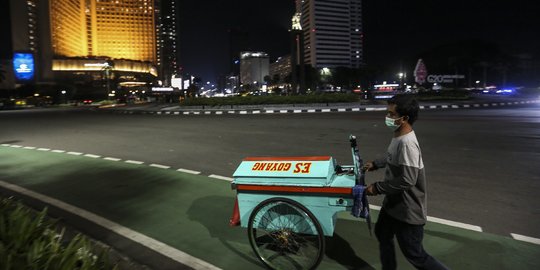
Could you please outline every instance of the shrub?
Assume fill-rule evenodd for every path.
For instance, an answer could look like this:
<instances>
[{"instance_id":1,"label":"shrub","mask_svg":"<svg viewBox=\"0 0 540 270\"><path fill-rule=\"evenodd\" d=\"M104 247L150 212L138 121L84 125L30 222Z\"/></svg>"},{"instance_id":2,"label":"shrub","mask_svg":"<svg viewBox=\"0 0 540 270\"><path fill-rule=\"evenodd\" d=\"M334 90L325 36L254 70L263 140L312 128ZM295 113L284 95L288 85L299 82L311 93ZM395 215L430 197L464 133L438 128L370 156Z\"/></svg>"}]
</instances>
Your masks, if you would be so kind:
<instances>
[{"instance_id":1,"label":"shrub","mask_svg":"<svg viewBox=\"0 0 540 270\"><path fill-rule=\"evenodd\" d=\"M88 239L78 234L66 245L63 238L64 230L59 233L56 231L55 223L46 218L47 208L37 214L28 208L17 202L5 198L0 200L0 269L6 270L33 269L45 270L49 269L60 270L97 270L114 269L118 268L109 264L105 251L99 256L92 253L92 247Z\"/></svg>"},{"instance_id":2,"label":"shrub","mask_svg":"<svg viewBox=\"0 0 540 270\"><path fill-rule=\"evenodd\" d=\"M310 94L308 95L284 96L273 95L265 96L242 96L226 97L204 98L188 98L182 101L180 105L189 106L205 106L240 105L257 105L280 104L298 104L323 103L358 102L359 96L352 94Z\"/></svg>"}]
</instances>

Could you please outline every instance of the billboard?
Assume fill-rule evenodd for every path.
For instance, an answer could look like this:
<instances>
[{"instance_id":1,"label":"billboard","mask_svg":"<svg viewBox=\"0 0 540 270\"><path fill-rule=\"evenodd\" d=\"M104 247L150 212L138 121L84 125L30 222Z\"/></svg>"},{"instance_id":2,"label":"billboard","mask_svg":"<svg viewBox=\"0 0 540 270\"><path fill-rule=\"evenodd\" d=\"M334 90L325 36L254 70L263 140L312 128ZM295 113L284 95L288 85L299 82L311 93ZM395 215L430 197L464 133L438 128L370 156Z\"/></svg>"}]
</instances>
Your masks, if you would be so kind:
<instances>
[{"instance_id":1,"label":"billboard","mask_svg":"<svg viewBox=\"0 0 540 270\"><path fill-rule=\"evenodd\" d=\"M29 82L34 80L35 67L34 62L34 55L31 53L15 52L13 56L13 67L15 78L17 82Z\"/></svg>"}]
</instances>

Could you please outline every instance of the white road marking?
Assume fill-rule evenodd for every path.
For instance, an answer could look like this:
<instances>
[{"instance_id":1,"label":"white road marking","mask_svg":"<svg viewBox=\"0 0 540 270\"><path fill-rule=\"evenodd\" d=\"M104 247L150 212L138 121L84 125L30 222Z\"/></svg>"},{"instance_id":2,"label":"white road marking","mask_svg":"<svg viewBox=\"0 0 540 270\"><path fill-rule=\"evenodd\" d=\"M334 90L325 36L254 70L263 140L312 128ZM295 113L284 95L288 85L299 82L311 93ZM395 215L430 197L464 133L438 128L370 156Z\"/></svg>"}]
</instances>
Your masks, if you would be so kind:
<instances>
[{"instance_id":1,"label":"white road marking","mask_svg":"<svg viewBox=\"0 0 540 270\"><path fill-rule=\"evenodd\" d=\"M175 110L174 115L179 115L180 112L176 111Z\"/></svg>"},{"instance_id":2,"label":"white road marking","mask_svg":"<svg viewBox=\"0 0 540 270\"><path fill-rule=\"evenodd\" d=\"M119 161L122 159L111 157L106 157L102 159L105 159L103 160L115 161Z\"/></svg>"},{"instance_id":3,"label":"white road marking","mask_svg":"<svg viewBox=\"0 0 540 270\"><path fill-rule=\"evenodd\" d=\"M287 113L287 110L281 110L278 112L283 113Z\"/></svg>"},{"instance_id":4,"label":"white road marking","mask_svg":"<svg viewBox=\"0 0 540 270\"><path fill-rule=\"evenodd\" d=\"M300 113L303 111L301 110L294 110L293 113Z\"/></svg>"},{"instance_id":5,"label":"white road marking","mask_svg":"<svg viewBox=\"0 0 540 270\"><path fill-rule=\"evenodd\" d=\"M346 112L346 109L342 108L340 108L339 107L338 112Z\"/></svg>"},{"instance_id":6,"label":"white road marking","mask_svg":"<svg viewBox=\"0 0 540 270\"><path fill-rule=\"evenodd\" d=\"M272 110L267 110L264 112L269 113L274 113L274 111Z\"/></svg>"},{"instance_id":7,"label":"white road marking","mask_svg":"<svg viewBox=\"0 0 540 270\"><path fill-rule=\"evenodd\" d=\"M51 150L51 152L56 153L64 153L67 151L61 150Z\"/></svg>"},{"instance_id":8,"label":"white road marking","mask_svg":"<svg viewBox=\"0 0 540 270\"><path fill-rule=\"evenodd\" d=\"M526 242L535 244L540 245L540 239L526 236L518 234L512 233L511 234L511 235L514 239Z\"/></svg>"},{"instance_id":9,"label":"white road marking","mask_svg":"<svg viewBox=\"0 0 540 270\"><path fill-rule=\"evenodd\" d=\"M196 114L194 115L199 115L201 113L197 111L192 113Z\"/></svg>"},{"instance_id":10,"label":"white road marking","mask_svg":"<svg viewBox=\"0 0 540 270\"><path fill-rule=\"evenodd\" d=\"M466 104L462 106L465 108L469 108L471 106L467 104Z\"/></svg>"},{"instance_id":11,"label":"white road marking","mask_svg":"<svg viewBox=\"0 0 540 270\"><path fill-rule=\"evenodd\" d=\"M457 105L453 105L450 107L455 108L459 108L459 106Z\"/></svg>"},{"instance_id":12,"label":"white road marking","mask_svg":"<svg viewBox=\"0 0 540 270\"><path fill-rule=\"evenodd\" d=\"M36 149L36 147L26 146L27 147L23 147L23 149L27 149L32 150Z\"/></svg>"},{"instance_id":13,"label":"white road marking","mask_svg":"<svg viewBox=\"0 0 540 270\"><path fill-rule=\"evenodd\" d=\"M94 158L99 158L102 156L91 154L86 154L83 156L87 157Z\"/></svg>"},{"instance_id":14,"label":"white road marking","mask_svg":"<svg viewBox=\"0 0 540 270\"><path fill-rule=\"evenodd\" d=\"M1 144L1 146L9 147L11 145L9 144Z\"/></svg>"},{"instance_id":15,"label":"white road marking","mask_svg":"<svg viewBox=\"0 0 540 270\"><path fill-rule=\"evenodd\" d=\"M205 111L204 114L211 114L211 111Z\"/></svg>"},{"instance_id":16,"label":"white road marking","mask_svg":"<svg viewBox=\"0 0 540 270\"><path fill-rule=\"evenodd\" d=\"M468 224L464 223L447 220L433 217L428 216L427 219L428 221L442 224L454 227L458 227L461 228L475 231L482 232L482 228L478 226Z\"/></svg>"},{"instance_id":17,"label":"white road marking","mask_svg":"<svg viewBox=\"0 0 540 270\"><path fill-rule=\"evenodd\" d=\"M442 108L448 108L448 105L442 105Z\"/></svg>"},{"instance_id":18,"label":"white road marking","mask_svg":"<svg viewBox=\"0 0 540 270\"><path fill-rule=\"evenodd\" d=\"M191 114L188 112L183 112L184 116L185 115Z\"/></svg>"},{"instance_id":19,"label":"white road marking","mask_svg":"<svg viewBox=\"0 0 540 270\"><path fill-rule=\"evenodd\" d=\"M247 111L240 111L240 114L247 114Z\"/></svg>"},{"instance_id":20,"label":"white road marking","mask_svg":"<svg viewBox=\"0 0 540 270\"><path fill-rule=\"evenodd\" d=\"M235 114L235 111L228 111L228 114Z\"/></svg>"},{"instance_id":21,"label":"white road marking","mask_svg":"<svg viewBox=\"0 0 540 270\"><path fill-rule=\"evenodd\" d=\"M169 166L157 164L151 164L148 166L162 169L168 169L171 167Z\"/></svg>"},{"instance_id":22,"label":"white road marking","mask_svg":"<svg viewBox=\"0 0 540 270\"><path fill-rule=\"evenodd\" d=\"M197 175L201 173L202 172L191 170L185 169L179 168L181 169L177 169L177 171L186 173L193 174Z\"/></svg>"},{"instance_id":23,"label":"white road marking","mask_svg":"<svg viewBox=\"0 0 540 270\"><path fill-rule=\"evenodd\" d=\"M125 163L134 164L140 165L145 163L141 161L130 160L126 160Z\"/></svg>"},{"instance_id":24,"label":"white road marking","mask_svg":"<svg viewBox=\"0 0 540 270\"><path fill-rule=\"evenodd\" d=\"M317 111L314 109L310 109L309 108L308 113L314 113Z\"/></svg>"},{"instance_id":25,"label":"white road marking","mask_svg":"<svg viewBox=\"0 0 540 270\"><path fill-rule=\"evenodd\" d=\"M207 177L223 180L228 181L233 181L233 178L223 176L212 174Z\"/></svg>"},{"instance_id":26,"label":"white road marking","mask_svg":"<svg viewBox=\"0 0 540 270\"><path fill-rule=\"evenodd\" d=\"M262 112L259 110L254 110L256 111L252 111L252 114L259 114Z\"/></svg>"},{"instance_id":27,"label":"white road marking","mask_svg":"<svg viewBox=\"0 0 540 270\"><path fill-rule=\"evenodd\" d=\"M10 145L10 147L15 148L22 148L22 146L20 145Z\"/></svg>"},{"instance_id":28,"label":"white road marking","mask_svg":"<svg viewBox=\"0 0 540 270\"><path fill-rule=\"evenodd\" d=\"M224 113L222 111L218 111L217 110L216 114L220 115Z\"/></svg>"},{"instance_id":29,"label":"white road marking","mask_svg":"<svg viewBox=\"0 0 540 270\"><path fill-rule=\"evenodd\" d=\"M352 111L356 112L360 111L360 108L352 108Z\"/></svg>"},{"instance_id":30,"label":"white road marking","mask_svg":"<svg viewBox=\"0 0 540 270\"><path fill-rule=\"evenodd\" d=\"M58 208L89 221L101 227L111 231L119 235L136 243L138 243L154 251L175 261L193 268L196 269L221 269L213 265L183 252L155 239L123 226L110 220L104 218L93 213L53 198L12 184L0 180L0 186L7 189L43 202Z\"/></svg>"},{"instance_id":31,"label":"white road marking","mask_svg":"<svg viewBox=\"0 0 540 270\"><path fill-rule=\"evenodd\" d=\"M329 109L321 109L321 112L331 112L331 110Z\"/></svg>"},{"instance_id":32,"label":"white road marking","mask_svg":"<svg viewBox=\"0 0 540 270\"><path fill-rule=\"evenodd\" d=\"M46 148L37 148L38 151L49 151L52 149Z\"/></svg>"},{"instance_id":33,"label":"white road marking","mask_svg":"<svg viewBox=\"0 0 540 270\"><path fill-rule=\"evenodd\" d=\"M66 153L70 155L74 155L78 156L83 154L84 153L76 152L68 152Z\"/></svg>"},{"instance_id":34,"label":"white road marking","mask_svg":"<svg viewBox=\"0 0 540 270\"><path fill-rule=\"evenodd\" d=\"M430 109L434 109L438 107L435 105L430 105L429 107Z\"/></svg>"}]
</instances>

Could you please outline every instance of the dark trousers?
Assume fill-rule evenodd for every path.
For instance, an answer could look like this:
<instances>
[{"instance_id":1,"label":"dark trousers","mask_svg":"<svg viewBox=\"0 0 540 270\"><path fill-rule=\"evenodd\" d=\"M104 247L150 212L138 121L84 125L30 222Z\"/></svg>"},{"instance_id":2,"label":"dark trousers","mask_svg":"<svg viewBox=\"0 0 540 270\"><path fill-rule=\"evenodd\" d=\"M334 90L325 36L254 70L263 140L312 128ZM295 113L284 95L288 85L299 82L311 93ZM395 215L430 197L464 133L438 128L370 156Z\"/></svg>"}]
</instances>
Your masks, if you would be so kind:
<instances>
[{"instance_id":1,"label":"dark trousers","mask_svg":"<svg viewBox=\"0 0 540 270\"><path fill-rule=\"evenodd\" d=\"M394 244L394 235L402 252L409 262L418 269L433 270L443 269L446 270L448 268L429 255L424 249L422 245L424 230L423 225L412 225L398 220L390 216L382 209L379 215L375 228L375 234L379 242L380 256L383 270L393 270L397 269L397 265Z\"/></svg>"}]
</instances>

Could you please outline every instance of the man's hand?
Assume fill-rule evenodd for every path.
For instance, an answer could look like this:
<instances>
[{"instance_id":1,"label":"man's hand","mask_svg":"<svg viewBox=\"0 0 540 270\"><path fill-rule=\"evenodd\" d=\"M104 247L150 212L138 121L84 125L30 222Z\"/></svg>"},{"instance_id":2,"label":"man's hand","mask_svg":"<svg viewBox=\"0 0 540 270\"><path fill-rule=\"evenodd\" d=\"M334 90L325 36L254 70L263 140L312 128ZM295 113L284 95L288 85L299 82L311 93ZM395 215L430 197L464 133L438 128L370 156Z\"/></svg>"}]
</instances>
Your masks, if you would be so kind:
<instances>
[{"instance_id":1,"label":"man's hand","mask_svg":"<svg viewBox=\"0 0 540 270\"><path fill-rule=\"evenodd\" d=\"M377 189L374 184L370 184L366 189L366 195L371 196L378 195Z\"/></svg>"},{"instance_id":2,"label":"man's hand","mask_svg":"<svg viewBox=\"0 0 540 270\"><path fill-rule=\"evenodd\" d=\"M362 168L363 171L372 171L376 170L376 168L373 163L372 161L368 161L370 162L366 162Z\"/></svg>"}]
</instances>

